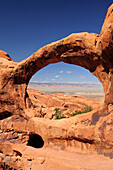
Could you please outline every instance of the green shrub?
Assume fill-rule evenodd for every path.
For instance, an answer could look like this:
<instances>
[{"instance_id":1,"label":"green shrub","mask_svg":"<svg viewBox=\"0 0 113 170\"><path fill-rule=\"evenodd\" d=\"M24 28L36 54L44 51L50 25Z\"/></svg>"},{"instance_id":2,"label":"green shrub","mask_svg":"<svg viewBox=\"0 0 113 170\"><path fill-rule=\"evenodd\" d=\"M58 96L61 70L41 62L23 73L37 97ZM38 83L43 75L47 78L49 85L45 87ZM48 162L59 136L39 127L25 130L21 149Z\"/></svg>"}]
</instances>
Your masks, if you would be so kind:
<instances>
[{"instance_id":1,"label":"green shrub","mask_svg":"<svg viewBox=\"0 0 113 170\"><path fill-rule=\"evenodd\" d=\"M70 115L72 116L76 116L74 115L82 114L82 112L80 111L75 110L75 112Z\"/></svg>"},{"instance_id":2,"label":"green shrub","mask_svg":"<svg viewBox=\"0 0 113 170\"><path fill-rule=\"evenodd\" d=\"M60 119L65 118L66 118L64 114L61 114L61 115Z\"/></svg>"},{"instance_id":3,"label":"green shrub","mask_svg":"<svg viewBox=\"0 0 113 170\"><path fill-rule=\"evenodd\" d=\"M59 114L56 114L55 117L55 119L60 119L60 118Z\"/></svg>"},{"instance_id":4,"label":"green shrub","mask_svg":"<svg viewBox=\"0 0 113 170\"><path fill-rule=\"evenodd\" d=\"M85 107L81 109L82 111L82 113L86 113L92 111L93 110L91 106L86 106L88 107Z\"/></svg>"},{"instance_id":5,"label":"green shrub","mask_svg":"<svg viewBox=\"0 0 113 170\"><path fill-rule=\"evenodd\" d=\"M41 107L41 108L45 108L42 104Z\"/></svg>"},{"instance_id":6,"label":"green shrub","mask_svg":"<svg viewBox=\"0 0 113 170\"><path fill-rule=\"evenodd\" d=\"M55 108L54 111L56 111L56 114L59 113L59 108Z\"/></svg>"},{"instance_id":7,"label":"green shrub","mask_svg":"<svg viewBox=\"0 0 113 170\"><path fill-rule=\"evenodd\" d=\"M33 104L33 108L36 108L38 106L34 105Z\"/></svg>"},{"instance_id":8,"label":"green shrub","mask_svg":"<svg viewBox=\"0 0 113 170\"><path fill-rule=\"evenodd\" d=\"M92 111L92 107L90 106L86 106L88 107L85 107L78 111L79 110L75 110L75 112L70 115L73 116L80 114L85 113Z\"/></svg>"},{"instance_id":9,"label":"green shrub","mask_svg":"<svg viewBox=\"0 0 113 170\"><path fill-rule=\"evenodd\" d=\"M63 112L58 109L60 108L55 108L54 111L56 111L55 120L58 119L66 118L65 117L65 115L60 112Z\"/></svg>"},{"instance_id":10,"label":"green shrub","mask_svg":"<svg viewBox=\"0 0 113 170\"><path fill-rule=\"evenodd\" d=\"M55 121L57 119L61 119L65 118L65 115L63 114L56 114L55 117Z\"/></svg>"}]
</instances>

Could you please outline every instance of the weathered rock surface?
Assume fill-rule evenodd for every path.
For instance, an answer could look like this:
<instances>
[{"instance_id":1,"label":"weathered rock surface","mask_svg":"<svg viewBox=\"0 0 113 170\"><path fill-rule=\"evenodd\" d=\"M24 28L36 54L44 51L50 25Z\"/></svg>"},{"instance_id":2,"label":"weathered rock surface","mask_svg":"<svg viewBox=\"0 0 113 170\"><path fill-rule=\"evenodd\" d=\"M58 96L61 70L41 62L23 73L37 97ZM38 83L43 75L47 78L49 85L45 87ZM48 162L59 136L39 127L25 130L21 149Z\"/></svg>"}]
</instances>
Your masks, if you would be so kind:
<instances>
[{"instance_id":1,"label":"weathered rock surface","mask_svg":"<svg viewBox=\"0 0 113 170\"><path fill-rule=\"evenodd\" d=\"M100 35L92 33L79 33L73 34L59 41L50 44L40 49L28 58L19 63L13 62L12 60L6 52L0 51L0 164L1 168L10 169L8 168L19 169L42 169L54 169L55 166L58 169L74 169L75 167L79 169L110 169L113 164L109 158L113 157L113 80L113 5L111 5L108 10ZM42 94L36 94L35 96L27 91L27 86L32 76L39 70L49 64L59 62L61 61L81 66L87 69L101 81L104 89L105 95L101 103L101 107L95 108L94 104L99 106L99 104L94 102L92 105L93 111L72 117L59 120L49 120L46 112L51 112L54 107L61 105L60 108L67 107L72 111L81 105L92 101L85 98L79 98L81 103L71 96L64 101L59 94L56 99L56 95L51 95L50 98ZM48 111L41 108L37 111L32 107L40 97L39 105L48 106ZM98 164L91 160L95 157L87 154L90 153L97 153L110 157L108 158L97 156L96 161L100 158ZM84 156L76 153L76 151L85 153L89 162L87 165L84 161ZM77 158L74 163L75 156L79 156L80 160L79 162ZM39 113L41 112L44 118L40 118ZM72 104L71 100L75 101L75 105ZM60 154L61 161L57 160ZM79 105L76 106L76 101ZM32 96L31 100L29 96ZM44 149L38 149L42 147ZM79 166L78 163L82 163Z\"/></svg>"}]
</instances>

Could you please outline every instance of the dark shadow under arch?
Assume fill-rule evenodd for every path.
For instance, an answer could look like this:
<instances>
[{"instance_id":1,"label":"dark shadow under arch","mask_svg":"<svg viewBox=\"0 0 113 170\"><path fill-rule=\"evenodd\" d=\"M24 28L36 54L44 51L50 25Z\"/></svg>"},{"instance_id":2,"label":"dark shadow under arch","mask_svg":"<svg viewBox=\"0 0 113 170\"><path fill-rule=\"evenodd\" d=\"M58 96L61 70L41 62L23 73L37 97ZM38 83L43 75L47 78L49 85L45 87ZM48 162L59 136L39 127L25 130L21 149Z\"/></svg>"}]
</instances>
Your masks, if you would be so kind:
<instances>
[{"instance_id":1,"label":"dark shadow under arch","mask_svg":"<svg viewBox=\"0 0 113 170\"><path fill-rule=\"evenodd\" d=\"M35 148L42 148L44 146L44 142L41 136L34 133L30 133L29 135L29 139L27 145L30 146L34 147Z\"/></svg>"}]
</instances>

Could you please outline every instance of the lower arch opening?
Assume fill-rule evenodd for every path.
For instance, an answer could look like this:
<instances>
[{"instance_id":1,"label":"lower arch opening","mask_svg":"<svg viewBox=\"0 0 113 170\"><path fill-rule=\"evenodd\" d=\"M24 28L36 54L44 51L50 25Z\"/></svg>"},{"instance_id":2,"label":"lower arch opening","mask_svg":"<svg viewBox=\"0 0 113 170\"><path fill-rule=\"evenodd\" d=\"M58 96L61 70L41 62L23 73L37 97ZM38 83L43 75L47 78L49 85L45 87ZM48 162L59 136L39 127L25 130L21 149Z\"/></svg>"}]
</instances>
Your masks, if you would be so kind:
<instances>
[{"instance_id":1,"label":"lower arch opening","mask_svg":"<svg viewBox=\"0 0 113 170\"><path fill-rule=\"evenodd\" d=\"M29 139L27 145L35 148L42 148L44 146L44 142L41 136L34 133L30 133L29 135Z\"/></svg>"}]
</instances>

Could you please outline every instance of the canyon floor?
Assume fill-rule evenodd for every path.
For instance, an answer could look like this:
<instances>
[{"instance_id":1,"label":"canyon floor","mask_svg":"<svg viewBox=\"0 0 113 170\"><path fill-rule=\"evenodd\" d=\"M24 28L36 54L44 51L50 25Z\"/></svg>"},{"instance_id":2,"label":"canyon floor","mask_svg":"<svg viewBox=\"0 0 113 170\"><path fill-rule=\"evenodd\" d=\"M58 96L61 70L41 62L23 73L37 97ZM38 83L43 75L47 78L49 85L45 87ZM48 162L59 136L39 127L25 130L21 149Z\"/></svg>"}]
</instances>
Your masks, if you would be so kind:
<instances>
[{"instance_id":1,"label":"canyon floor","mask_svg":"<svg viewBox=\"0 0 113 170\"><path fill-rule=\"evenodd\" d=\"M12 167L13 170L15 169L28 170L72 170L112 170L113 168L113 160L109 158L102 155L99 155L92 153L81 152L76 150L72 152L70 151L65 151L57 149L49 148L45 147L38 149L28 146L22 145L17 145L17 144L12 146L15 151L18 150L18 153L22 153L22 156L16 156L16 155L12 157L10 154L10 157L6 156L5 158L5 162L7 162L6 166L3 165L3 159L2 162L0 165L1 168L0 169L2 170L2 167L5 167L7 170L11 168L8 167ZM17 168L17 166L23 167L21 168ZM11 163L11 161L16 163L15 164ZM2 156L1 155L0 153L0 159Z\"/></svg>"}]
</instances>

